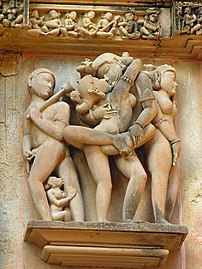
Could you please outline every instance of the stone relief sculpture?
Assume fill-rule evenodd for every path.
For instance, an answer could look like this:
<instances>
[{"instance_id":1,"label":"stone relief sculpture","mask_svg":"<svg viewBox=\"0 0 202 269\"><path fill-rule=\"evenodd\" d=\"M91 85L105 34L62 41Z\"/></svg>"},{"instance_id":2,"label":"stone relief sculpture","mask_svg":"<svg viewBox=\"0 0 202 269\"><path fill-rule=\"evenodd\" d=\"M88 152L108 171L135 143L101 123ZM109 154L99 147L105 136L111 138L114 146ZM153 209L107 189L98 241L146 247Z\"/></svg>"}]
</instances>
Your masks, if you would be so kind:
<instances>
[{"instance_id":1,"label":"stone relief sculpture","mask_svg":"<svg viewBox=\"0 0 202 269\"><path fill-rule=\"evenodd\" d=\"M76 193L74 189L68 189L68 195L62 190L61 189L64 184L64 180L60 178L54 177L49 177L46 185L45 186L46 191L48 199L50 206L51 215L53 220L58 220L62 221L67 222L71 220L71 213L68 207L71 200L75 197Z\"/></svg>"},{"instance_id":2,"label":"stone relief sculpture","mask_svg":"<svg viewBox=\"0 0 202 269\"><path fill-rule=\"evenodd\" d=\"M39 213L40 217L44 220L52 220L48 202L43 185L47 180L53 171L58 176L64 179L64 190L68 193L68 188L74 188L76 191L76 195L70 203L70 208L73 220L82 221L83 219L83 206L77 174L67 146L64 144L63 140L62 131L68 124L70 113L68 103L60 102L53 103L62 95L60 94L49 99L53 91L55 83L55 78L52 72L47 69L40 68L32 72L28 80L28 84L31 97L31 101L25 113L24 125L23 154L26 161L30 163L30 166L28 180L28 186L34 203ZM65 88L61 92L71 91L71 87L67 81Z\"/></svg>"},{"instance_id":3,"label":"stone relief sculpture","mask_svg":"<svg viewBox=\"0 0 202 269\"><path fill-rule=\"evenodd\" d=\"M77 24L77 13L74 11L70 11L72 12L68 12L65 14L64 27L61 28L61 36L67 37L69 36L76 37L78 36L77 29L78 25Z\"/></svg>"},{"instance_id":4,"label":"stone relief sculpture","mask_svg":"<svg viewBox=\"0 0 202 269\"><path fill-rule=\"evenodd\" d=\"M119 29L121 36L124 40L124 38L134 39L138 39L141 35L139 31L139 26L137 22L137 17L134 13L130 12L126 13L125 13L124 17L125 17L124 21L122 21L118 23Z\"/></svg>"},{"instance_id":5,"label":"stone relief sculpture","mask_svg":"<svg viewBox=\"0 0 202 269\"><path fill-rule=\"evenodd\" d=\"M95 35L101 38L111 38L115 35L117 28L117 21L112 17L114 17L112 13L111 12L106 12L102 17L101 15L100 21L99 19L97 26L98 30ZM118 15L116 18L117 19L119 19Z\"/></svg>"},{"instance_id":6,"label":"stone relief sculpture","mask_svg":"<svg viewBox=\"0 0 202 269\"><path fill-rule=\"evenodd\" d=\"M158 17L160 12L156 9L152 11L149 9L144 11L144 20L140 20L139 16L134 12L136 11L117 14L117 13L110 12L89 10L85 12L81 11L69 10L65 11L65 6L63 11L52 10L46 11L38 9L25 10L21 3L16 4L12 1L8 2L4 2L0 8L0 24L4 27L24 28L30 35L37 36L43 35L44 36L48 36L68 38L77 38L81 39L85 38L105 38L121 40L122 39L136 39L140 38L147 39L153 39L158 38L159 34ZM25 16L27 20L23 20ZM26 13L30 15L27 17Z\"/></svg>"},{"instance_id":7,"label":"stone relief sculpture","mask_svg":"<svg viewBox=\"0 0 202 269\"><path fill-rule=\"evenodd\" d=\"M152 186L152 201L154 216L156 222L166 223L170 221L176 200L179 186L179 180L176 166L176 162L180 152L180 140L175 131L174 122L176 115L176 106L174 97L176 93L177 84L176 81L176 72L174 68L168 65L163 65L156 68L152 71L144 71L151 79L157 103L158 111L157 115L152 121L156 128L155 136L148 142L145 145L147 157L147 162L148 168L151 174Z\"/></svg>"},{"instance_id":8,"label":"stone relief sculpture","mask_svg":"<svg viewBox=\"0 0 202 269\"><path fill-rule=\"evenodd\" d=\"M85 14L84 15L82 19L82 26L80 26L77 28L77 32L78 30L80 36L86 37L86 36L90 37L94 37L96 34L98 30L97 26L93 21L96 15L94 11L90 11Z\"/></svg>"},{"instance_id":9,"label":"stone relief sculpture","mask_svg":"<svg viewBox=\"0 0 202 269\"><path fill-rule=\"evenodd\" d=\"M142 36L143 39L154 39L160 36L160 25L158 23L158 12L153 12L155 13L147 14L144 18L144 20L143 25L140 30L140 32Z\"/></svg>"},{"instance_id":10,"label":"stone relief sculpture","mask_svg":"<svg viewBox=\"0 0 202 269\"><path fill-rule=\"evenodd\" d=\"M77 69L81 76L77 89L73 89L68 81L61 91L50 97L54 88L55 79L53 73L46 69L37 69L30 75L29 84L32 99L25 115L23 151L26 160L30 162L30 168L28 184L34 203L42 219L49 220L53 219L67 221L71 219L77 221L84 221L82 199L77 174L68 149L68 143L84 152L88 165L97 186L96 193L96 209L99 222L107 221L108 211L110 205L112 189L111 170L109 162L109 156L113 156L117 168L128 180L123 206L123 212L122 217L123 221L133 221L137 209L143 195L147 179L147 169L151 175L151 181L152 203L155 221L159 223L166 223L170 222L178 193L179 185L176 163L180 153L180 140L175 131L174 121L176 113L175 96L177 86L175 69L168 65L162 65L158 67L151 65L142 65L141 60L132 58L128 53L124 53L120 56L110 53L103 53L93 60L85 59ZM57 101L64 93L68 93L69 97L75 104L75 108L81 121L88 127L68 124L70 113L68 104L63 101ZM145 152L147 168L142 166L136 151L141 145ZM61 188L63 182L59 177L64 179L64 190L68 195L64 194ZM47 197L43 185L48 186ZM64 208L70 203L70 212ZM48 198L51 210L49 209Z\"/></svg>"},{"instance_id":11,"label":"stone relief sculpture","mask_svg":"<svg viewBox=\"0 0 202 269\"><path fill-rule=\"evenodd\" d=\"M22 27L23 19L23 6L21 2L17 2L10 0L12 1L2 2L2 4L0 7L0 24L5 27Z\"/></svg>"},{"instance_id":12,"label":"stone relief sculpture","mask_svg":"<svg viewBox=\"0 0 202 269\"><path fill-rule=\"evenodd\" d=\"M60 34L61 22L61 18L60 20L61 14L55 10L51 10L50 12L49 10L48 18L46 19L44 18L42 29L42 34L47 35L52 35L56 36Z\"/></svg>"},{"instance_id":13,"label":"stone relief sculpture","mask_svg":"<svg viewBox=\"0 0 202 269\"><path fill-rule=\"evenodd\" d=\"M181 2L177 2L175 9L176 23L176 30L179 30L181 35L182 34L201 35L202 33L201 29L202 25L202 21L201 17L202 11L202 7L200 3L187 2L185 3Z\"/></svg>"}]
</instances>

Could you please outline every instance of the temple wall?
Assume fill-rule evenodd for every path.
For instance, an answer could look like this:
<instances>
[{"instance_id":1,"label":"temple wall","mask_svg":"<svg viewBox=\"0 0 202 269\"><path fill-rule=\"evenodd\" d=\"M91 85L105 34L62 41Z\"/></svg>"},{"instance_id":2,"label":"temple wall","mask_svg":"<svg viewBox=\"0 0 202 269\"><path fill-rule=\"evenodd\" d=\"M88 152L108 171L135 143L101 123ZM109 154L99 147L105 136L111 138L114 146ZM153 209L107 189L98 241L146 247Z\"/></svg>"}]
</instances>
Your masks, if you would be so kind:
<instances>
[{"instance_id":1,"label":"temple wall","mask_svg":"<svg viewBox=\"0 0 202 269\"><path fill-rule=\"evenodd\" d=\"M1 87L0 96L0 148L1 152L0 163L0 197L1 205L0 209L1 223L0 237L1 241L0 268L5 269L15 268L20 269L59 269L61 266L48 265L40 260L40 248L22 241L27 223L31 219L40 219L31 199L27 186L27 179L22 154L22 120L23 114L29 101L29 96L27 90L27 79L32 70L39 67L45 67L50 69L56 74L57 82L56 91L68 78L75 87L78 75L75 69L84 57L73 55L56 56L44 55L25 55L10 53L0 55L0 83ZM179 172L181 176L181 185L179 198L173 220L174 223L188 225L189 233L181 250L170 255L166 264L162 269L199 269L202 263L201 253L202 245L200 232L202 225L201 219L202 201L202 189L201 185L202 169L202 115L201 111L202 99L202 66L200 61L163 59L142 59L143 62L157 64L168 63L173 65L177 71L178 90L177 99L178 112L177 125L178 132L182 142L182 150L179 162ZM112 203L109 214L109 219L113 221L119 221L121 214L121 205L127 182L116 170L113 176L114 189L112 199ZM95 198L92 194L95 189L95 184L90 175L81 183L86 209L86 220L96 220L95 207ZM153 217L150 202L150 184L148 183L146 192L138 210L137 215L151 221ZM75 152L74 161L82 171L80 155Z\"/></svg>"}]
</instances>

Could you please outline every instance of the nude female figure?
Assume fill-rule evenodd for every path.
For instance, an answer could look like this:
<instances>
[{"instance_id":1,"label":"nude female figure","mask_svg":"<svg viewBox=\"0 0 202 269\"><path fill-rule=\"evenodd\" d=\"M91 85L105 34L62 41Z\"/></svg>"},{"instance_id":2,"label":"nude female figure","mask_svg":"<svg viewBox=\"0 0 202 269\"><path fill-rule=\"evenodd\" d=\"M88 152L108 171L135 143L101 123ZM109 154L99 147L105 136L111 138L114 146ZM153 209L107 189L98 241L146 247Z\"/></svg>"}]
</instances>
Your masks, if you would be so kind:
<instances>
[{"instance_id":1,"label":"nude female figure","mask_svg":"<svg viewBox=\"0 0 202 269\"><path fill-rule=\"evenodd\" d=\"M51 214L53 220L67 222L71 220L71 213L69 209L69 204L71 200L75 197L76 193L74 189L70 188L68 190L68 194L66 193L61 189L64 184L64 180L61 178L53 177L49 177L46 185L45 186L47 196L49 201Z\"/></svg>"},{"instance_id":2,"label":"nude female figure","mask_svg":"<svg viewBox=\"0 0 202 269\"><path fill-rule=\"evenodd\" d=\"M93 130L77 126L70 126L64 129L64 137L68 143L80 148L83 148L86 156L89 167L96 183L97 183L96 202L98 221L106 221L111 197L111 177L108 157L109 153L113 155L118 153L117 150L115 152L107 147L94 146L98 143L97 142L93 143L97 140L96 131L105 132L114 135L127 131L130 125L132 116L132 110L135 105L136 99L134 95L130 93L133 84L140 71L142 65L140 60L130 59L128 66L124 66L119 57L113 54L111 54L98 56L93 64L96 77L101 78L105 78L113 87L112 91L106 95L106 101L109 102L112 111L116 111L116 113L112 113L109 118L103 118L100 122ZM143 192L147 177L143 168L134 151L133 154L129 159L117 157L116 161L117 165L121 172L129 178L132 186L133 193L131 195L130 186L127 190L128 194L124 206L124 220L128 218L128 215L134 214L135 209L138 205ZM126 134L126 140L129 139L129 144L133 150L134 142L138 144L144 132L138 121L130 128L130 133ZM144 100L145 102L145 109L141 116L142 126L144 122L146 127L155 115L156 111L153 106ZM125 155L132 153L129 149L128 153L125 147L124 152ZM126 212L130 206L130 213ZM150 98L149 103L154 98ZM155 129L151 127L150 131ZM124 67L126 70L124 73ZM92 134L92 140L90 137ZM134 182L136 178L137 182ZM135 204L135 207L131 206Z\"/></svg>"},{"instance_id":3,"label":"nude female figure","mask_svg":"<svg viewBox=\"0 0 202 269\"><path fill-rule=\"evenodd\" d=\"M154 138L145 144L147 155L147 162L148 168L151 174L152 194L152 202L155 220L155 222L164 223L170 221L177 197L179 185L179 180L177 172L176 162L180 152L180 140L177 135L175 129L174 122L176 115L176 106L174 100L177 86L175 69L171 66L167 65L163 65L156 68L154 71L146 72L153 82L154 90L157 102L158 112L156 116L152 121L157 129Z\"/></svg>"}]
</instances>

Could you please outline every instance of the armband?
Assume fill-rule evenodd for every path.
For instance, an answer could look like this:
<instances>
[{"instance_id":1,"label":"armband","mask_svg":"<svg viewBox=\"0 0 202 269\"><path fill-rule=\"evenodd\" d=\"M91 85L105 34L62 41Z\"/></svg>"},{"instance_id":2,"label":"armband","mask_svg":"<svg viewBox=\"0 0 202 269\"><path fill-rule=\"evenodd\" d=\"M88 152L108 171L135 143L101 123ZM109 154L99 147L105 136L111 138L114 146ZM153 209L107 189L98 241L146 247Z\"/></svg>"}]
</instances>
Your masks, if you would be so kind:
<instances>
[{"instance_id":1,"label":"armband","mask_svg":"<svg viewBox=\"0 0 202 269\"><path fill-rule=\"evenodd\" d=\"M156 128L159 128L160 124L168 120L164 117L163 117L161 118L155 123L154 124Z\"/></svg>"},{"instance_id":2,"label":"armband","mask_svg":"<svg viewBox=\"0 0 202 269\"><path fill-rule=\"evenodd\" d=\"M129 83L130 85L131 83L131 87L134 83L133 79L130 78L130 77L123 75L121 78L125 81Z\"/></svg>"}]
</instances>

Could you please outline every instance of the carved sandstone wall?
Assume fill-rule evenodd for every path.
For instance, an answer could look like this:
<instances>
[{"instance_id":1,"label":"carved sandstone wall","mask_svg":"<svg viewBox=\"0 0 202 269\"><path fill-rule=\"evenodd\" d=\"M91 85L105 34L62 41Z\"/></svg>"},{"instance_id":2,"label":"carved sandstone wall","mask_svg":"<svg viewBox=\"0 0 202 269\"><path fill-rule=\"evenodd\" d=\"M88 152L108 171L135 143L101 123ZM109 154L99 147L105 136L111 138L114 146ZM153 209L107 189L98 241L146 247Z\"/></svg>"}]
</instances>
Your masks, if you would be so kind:
<instances>
[{"instance_id":1,"label":"carved sandstone wall","mask_svg":"<svg viewBox=\"0 0 202 269\"><path fill-rule=\"evenodd\" d=\"M7 269L15 268L19 269L50 268L59 269L60 266L47 265L40 260L40 249L23 241L24 232L28 221L31 219L40 219L34 207L28 191L24 167L21 150L22 140L22 116L29 101L29 97L27 91L27 79L28 75L35 68L42 67L47 67L56 73L58 87L63 84L64 74L66 79L70 79L74 86L76 83L77 75L75 69L84 57L79 57L75 55L54 56L46 55L29 55L14 53L2 53L0 60L0 78L1 90L0 107L1 111L0 116L0 138L1 152L0 171L1 175L0 179L1 201L1 251L0 268ZM178 205L178 209L180 217L178 220L176 212L174 219L174 223L182 223L189 227L189 233L181 252L172 253L169 257L168 263L161 269L199 269L202 263L200 254L201 250L201 239L200 235L202 198L201 180L202 174L202 147L201 143L202 123L201 109L202 95L202 66L200 61L161 59L141 59L147 63L153 63L157 65L164 63L172 64L177 69L177 80L179 84L177 97L178 113L178 122L177 126L179 135L182 141L182 150L180 163L181 185L181 190ZM112 199L112 205L110 209L110 219L119 219L120 216L121 194L127 183L123 180L115 184L114 193ZM93 197L90 203L86 184L90 185L92 190L95 188L94 183L89 177L88 182L82 182L82 188L84 192L85 203L88 209L86 215L88 219L94 219L95 215L93 205ZM143 199L138 212L141 216L141 209L144 209L147 200ZM149 208L147 214L152 219L151 209ZM120 210L114 210L115 204ZM149 185L147 191L149 191Z\"/></svg>"}]
</instances>

